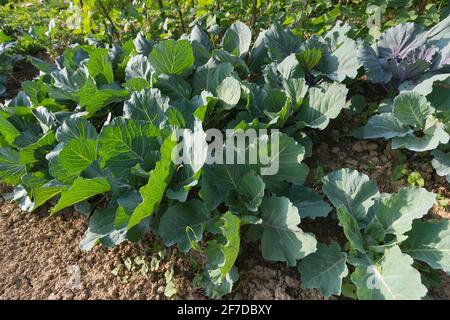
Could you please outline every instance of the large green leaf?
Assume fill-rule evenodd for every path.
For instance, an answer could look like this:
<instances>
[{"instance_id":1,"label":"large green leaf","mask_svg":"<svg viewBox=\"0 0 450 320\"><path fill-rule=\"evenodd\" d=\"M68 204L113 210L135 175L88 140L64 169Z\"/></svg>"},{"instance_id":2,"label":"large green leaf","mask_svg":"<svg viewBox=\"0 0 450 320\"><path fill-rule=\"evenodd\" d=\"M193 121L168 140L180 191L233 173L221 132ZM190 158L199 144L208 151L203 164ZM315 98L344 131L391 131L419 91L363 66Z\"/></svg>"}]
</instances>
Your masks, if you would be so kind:
<instances>
[{"instance_id":1,"label":"large green leaf","mask_svg":"<svg viewBox=\"0 0 450 320\"><path fill-rule=\"evenodd\" d=\"M218 164L213 166L205 168L201 181L200 197L204 200L207 207L211 210L215 209L221 202L225 201L228 206L234 211L249 210L255 212L261 203L264 193L265 185L261 177L244 165L222 165Z\"/></svg>"},{"instance_id":2,"label":"large green leaf","mask_svg":"<svg viewBox=\"0 0 450 320\"><path fill-rule=\"evenodd\" d=\"M190 201L179 203L169 207L162 215L158 229L158 233L161 237L167 246L171 246L177 243L183 253L189 251L194 243L201 241L203 237L203 231L205 226L211 219L211 214L200 200L196 199Z\"/></svg>"},{"instance_id":3,"label":"large green leaf","mask_svg":"<svg viewBox=\"0 0 450 320\"><path fill-rule=\"evenodd\" d=\"M297 210L287 198L283 197L272 197L263 200L260 209L262 220L263 232L261 241L262 255L265 259L273 261L286 261L289 266L296 266L296 261L312 253L316 250L316 240L313 235L304 232L297 226L300 222L300 216Z\"/></svg>"},{"instance_id":4,"label":"large green leaf","mask_svg":"<svg viewBox=\"0 0 450 320\"><path fill-rule=\"evenodd\" d=\"M94 81L90 77L79 91L80 105L85 108L91 114L95 113L106 106L113 103L120 102L129 98L129 92L120 88L110 88L98 89Z\"/></svg>"},{"instance_id":5,"label":"large green leaf","mask_svg":"<svg viewBox=\"0 0 450 320\"><path fill-rule=\"evenodd\" d=\"M224 238L225 238L225 243L220 245L220 248L224 257L223 262L219 265L223 278L231 271L238 256L240 247L240 227L241 223L240 218L228 211L221 218L222 225L221 225L220 229Z\"/></svg>"},{"instance_id":6,"label":"large green leaf","mask_svg":"<svg viewBox=\"0 0 450 320\"><path fill-rule=\"evenodd\" d=\"M156 88L160 89L162 94L168 96L172 101L178 100L182 100L184 99L189 100L191 96L192 89L190 84L180 76L174 75L161 74L158 77L157 81L155 85Z\"/></svg>"},{"instance_id":7,"label":"large green leaf","mask_svg":"<svg viewBox=\"0 0 450 320\"><path fill-rule=\"evenodd\" d=\"M128 230L139 224L144 219L152 215L159 205L162 200L172 175L173 167L171 156L173 148L176 146L176 141L175 137L171 135L172 136L167 137L161 147L161 158L156 164L154 169L150 173L147 184L140 188L139 192L143 200L136 208L133 212L128 224Z\"/></svg>"},{"instance_id":8,"label":"large green leaf","mask_svg":"<svg viewBox=\"0 0 450 320\"><path fill-rule=\"evenodd\" d=\"M339 222L343 229L345 235L348 240L353 248L362 253L366 252L364 248L364 241L362 237L358 223L354 217L354 216L350 214L346 207L341 207L337 209L337 214Z\"/></svg>"},{"instance_id":9,"label":"large green leaf","mask_svg":"<svg viewBox=\"0 0 450 320\"><path fill-rule=\"evenodd\" d=\"M92 123L85 119L77 117L78 118L69 118L64 121L61 126L57 128L56 134L56 138L58 142L68 143L71 139L83 138L96 140L97 136L96 130Z\"/></svg>"},{"instance_id":10,"label":"large green leaf","mask_svg":"<svg viewBox=\"0 0 450 320\"><path fill-rule=\"evenodd\" d=\"M314 219L317 217L326 217L332 209L328 203L323 200L321 196L312 189L302 186L298 185L294 185L289 192L289 198L299 211L301 218L309 218Z\"/></svg>"},{"instance_id":11,"label":"large green leaf","mask_svg":"<svg viewBox=\"0 0 450 320\"><path fill-rule=\"evenodd\" d=\"M115 225L115 220L117 209L116 207L109 207L105 208L97 209L91 217L89 221L89 226L85 233L84 237L80 243L80 249L84 251L90 250L99 242L108 247L112 247L113 246L121 243L126 239L124 230L116 230Z\"/></svg>"},{"instance_id":12,"label":"large green leaf","mask_svg":"<svg viewBox=\"0 0 450 320\"><path fill-rule=\"evenodd\" d=\"M77 138L69 141L60 152L59 159L61 165L65 170L74 172L78 174L85 170L91 163L97 159L97 142L91 139L81 138Z\"/></svg>"},{"instance_id":13,"label":"large green leaf","mask_svg":"<svg viewBox=\"0 0 450 320\"><path fill-rule=\"evenodd\" d=\"M124 106L124 118L149 121L157 127L162 128L165 126L167 119L166 113L169 108L169 98L162 96L159 89L145 89L139 92L133 92L129 100L125 101Z\"/></svg>"},{"instance_id":14,"label":"large green leaf","mask_svg":"<svg viewBox=\"0 0 450 320\"><path fill-rule=\"evenodd\" d=\"M234 69L232 64L228 62L220 62L214 59L210 59L206 64L198 68L195 73L193 79L193 86L195 94L200 94L204 90L211 92L215 94L218 86L221 84L224 79L230 76Z\"/></svg>"},{"instance_id":15,"label":"large green leaf","mask_svg":"<svg viewBox=\"0 0 450 320\"><path fill-rule=\"evenodd\" d=\"M422 298L426 295L427 291L426 287L421 282L421 277L419 272L412 267L413 259L408 255L401 252L398 245L386 250L383 259L376 264L367 258L359 261L354 272L350 278L357 287L357 295L360 300L417 300Z\"/></svg>"},{"instance_id":16,"label":"large green leaf","mask_svg":"<svg viewBox=\"0 0 450 320\"><path fill-rule=\"evenodd\" d=\"M296 57L302 69L307 73L311 72L316 66L318 66L321 61L323 57L323 51L319 48L313 47L302 51L296 54Z\"/></svg>"},{"instance_id":17,"label":"large green leaf","mask_svg":"<svg viewBox=\"0 0 450 320\"><path fill-rule=\"evenodd\" d=\"M89 179L78 177L73 183L70 188L61 192L61 197L54 208L51 211L52 214L72 205L90 198L96 195L104 193L111 190L111 188L106 178L100 177Z\"/></svg>"},{"instance_id":18,"label":"large green leaf","mask_svg":"<svg viewBox=\"0 0 450 320\"><path fill-rule=\"evenodd\" d=\"M20 136L20 131L15 128L7 119L5 115L0 113L0 133L8 144L11 145L13 144L16 138Z\"/></svg>"},{"instance_id":19,"label":"large green leaf","mask_svg":"<svg viewBox=\"0 0 450 320\"><path fill-rule=\"evenodd\" d=\"M149 59L150 65L154 68L157 73L173 74L178 75L182 75L192 67L194 63L194 57L192 47L188 40L166 40L155 45L150 54Z\"/></svg>"},{"instance_id":20,"label":"large green leaf","mask_svg":"<svg viewBox=\"0 0 450 320\"><path fill-rule=\"evenodd\" d=\"M372 116L368 121L366 125L353 131L352 135L357 138L368 139L380 138L389 139L396 137L403 137L409 134L413 133L413 130L407 125L400 122L393 114L389 113L383 113L378 115Z\"/></svg>"},{"instance_id":21,"label":"large green leaf","mask_svg":"<svg viewBox=\"0 0 450 320\"><path fill-rule=\"evenodd\" d=\"M449 153L445 153L437 149L432 152L432 154L434 157L431 163L439 176L445 176L448 182L449 180L450 182L450 155Z\"/></svg>"},{"instance_id":22,"label":"large green leaf","mask_svg":"<svg viewBox=\"0 0 450 320\"><path fill-rule=\"evenodd\" d=\"M369 180L368 176L355 170L347 169L340 169L329 174L323 178L323 191L336 208L345 207L355 218L358 222L366 217L368 210L374 203L373 199L377 196L379 192L375 183Z\"/></svg>"},{"instance_id":23,"label":"large green leaf","mask_svg":"<svg viewBox=\"0 0 450 320\"><path fill-rule=\"evenodd\" d=\"M58 182L54 180L53 180L39 187L32 190L33 202L34 202L33 209L31 210L35 210L48 201L57 195L63 190L67 189L67 186Z\"/></svg>"},{"instance_id":24,"label":"large green leaf","mask_svg":"<svg viewBox=\"0 0 450 320\"><path fill-rule=\"evenodd\" d=\"M302 186L309 172L309 168L305 164L301 163L305 154L305 148L294 139L283 133L278 134L272 133L270 137L267 135L259 137L260 141L258 147L261 174L269 176L272 176L273 179L291 182Z\"/></svg>"},{"instance_id":25,"label":"large green leaf","mask_svg":"<svg viewBox=\"0 0 450 320\"><path fill-rule=\"evenodd\" d=\"M70 170L65 169L61 164L59 155L64 145L63 143L60 143L47 156L48 160L48 167L50 175L58 181L63 183L70 184L77 178L79 174L78 172L74 172Z\"/></svg>"},{"instance_id":26,"label":"large green leaf","mask_svg":"<svg viewBox=\"0 0 450 320\"><path fill-rule=\"evenodd\" d=\"M250 28L240 21L236 21L228 28L224 35L223 40L223 48L230 53L243 58L247 55L250 47L251 41L251 32Z\"/></svg>"},{"instance_id":27,"label":"large green leaf","mask_svg":"<svg viewBox=\"0 0 450 320\"><path fill-rule=\"evenodd\" d=\"M392 234L401 235L410 230L414 219L418 219L425 215L436 202L436 195L422 188L410 187L404 187L396 194L385 194L376 201L375 213L377 221L383 225L385 231Z\"/></svg>"},{"instance_id":28,"label":"large green leaf","mask_svg":"<svg viewBox=\"0 0 450 320\"><path fill-rule=\"evenodd\" d=\"M232 109L239 102L241 95L241 86L239 80L232 76L228 76L230 77L225 78L217 88L217 97L223 104L225 109Z\"/></svg>"},{"instance_id":29,"label":"large green leaf","mask_svg":"<svg viewBox=\"0 0 450 320\"><path fill-rule=\"evenodd\" d=\"M344 85L337 83L325 83L318 87L309 88L309 92L302 107L299 111L299 120L304 122L306 126L322 130L326 127L331 119L335 119L346 104L346 97L348 90Z\"/></svg>"},{"instance_id":30,"label":"large green leaf","mask_svg":"<svg viewBox=\"0 0 450 320\"><path fill-rule=\"evenodd\" d=\"M347 38L344 42L340 44L338 48L331 53L329 57L326 58L325 63L325 67L323 71L330 79L340 82L344 81L347 77L353 79L357 76L358 70L361 65L355 53L358 47L357 43L354 40Z\"/></svg>"},{"instance_id":31,"label":"large green leaf","mask_svg":"<svg viewBox=\"0 0 450 320\"><path fill-rule=\"evenodd\" d=\"M20 179L26 172L26 166L19 162L19 155L17 151L13 149L9 148L0 148L0 177L5 184L12 185L16 185L20 183Z\"/></svg>"},{"instance_id":32,"label":"large green leaf","mask_svg":"<svg viewBox=\"0 0 450 320\"><path fill-rule=\"evenodd\" d=\"M91 52L89 56L89 59L86 66L87 66L90 76L97 80L97 82L104 83L110 83L114 82L114 77L113 73L112 64L108 57L108 50L104 48L98 48Z\"/></svg>"},{"instance_id":33,"label":"large green leaf","mask_svg":"<svg viewBox=\"0 0 450 320\"><path fill-rule=\"evenodd\" d=\"M413 222L412 229L407 234L408 238L402 244L403 251L411 256L415 259L426 263L434 269L441 269L450 274L450 220L433 220L423 221L417 220Z\"/></svg>"},{"instance_id":34,"label":"large green leaf","mask_svg":"<svg viewBox=\"0 0 450 320\"><path fill-rule=\"evenodd\" d=\"M150 64L149 60L146 56L139 54L130 59L127 64L125 71L126 75L126 79L129 81L132 79L143 79L146 83L151 84L153 83L153 74L155 71Z\"/></svg>"},{"instance_id":35,"label":"large green leaf","mask_svg":"<svg viewBox=\"0 0 450 320\"><path fill-rule=\"evenodd\" d=\"M415 92L404 92L406 93L401 93L394 99L393 108L393 116L401 122L401 123L413 126L415 128L420 129L424 127L426 119L432 112L432 108L430 104L425 97Z\"/></svg>"},{"instance_id":36,"label":"large green leaf","mask_svg":"<svg viewBox=\"0 0 450 320\"><path fill-rule=\"evenodd\" d=\"M292 79L287 79L283 80L283 88L286 94L290 99L293 104L294 104L296 108L299 108L303 101L308 89L308 85L307 85L305 80L301 78L296 78Z\"/></svg>"},{"instance_id":37,"label":"large green leaf","mask_svg":"<svg viewBox=\"0 0 450 320\"><path fill-rule=\"evenodd\" d=\"M125 177L129 176L131 168L139 163L143 166L151 167L156 161L159 154L159 145L157 138L160 134L158 129L153 125L146 121L142 120L126 119L118 117L113 120L110 124L104 126L98 138L98 153L101 158L101 165L108 168L116 175L120 177Z\"/></svg>"},{"instance_id":38,"label":"large green leaf","mask_svg":"<svg viewBox=\"0 0 450 320\"><path fill-rule=\"evenodd\" d=\"M29 145L19 150L19 162L28 165L35 164L42 161L45 162L45 158L48 152L52 150L54 145L56 141L55 134L53 131L49 131L48 133L41 137L36 142Z\"/></svg>"},{"instance_id":39,"label":"large green leaf","mask_svg":"<svg viewBox=\"0 0 450 320\"><path fill-rule=\"evenodd\" d=\"M333 241L331 244L327 245L319 242L317 246L317 251L307 256L300 262L299 269L301 276L301 282L303 287L308 288L319 288L321 293L325 296L328 297L334 294L337 295L341 294L342 280L348 273L348 269L346 265L347 254L341 251L339 244Z\"/></svg>"},{"instance_id":40,"label":"large green leaf","mask_svg":"<svg viewBox=\"0 0 450 320\"><path fill-rule=\"evenodd\" d=\"M409 134L403 137L394 137L392 141L392 149L406 148L406 149L417 152L422 152L436 149L440 144L445 144L449 142L450 138L449 134L444 130L442 123L435 121L429 121L431 122L423 131L423 136L419 137L413 134Z\"/></svg>"},{"instance_id":41,"label":"large green leaf","mask_svg":"<svg viewBox=\"0 0 450 320\"><path fill-rule=\"evenodd\" d=\"M239 202L244 204L246 210L256 212L263 199L264 194L265 184L262 178L256 174L252 169L240 177L238 184L237 195ZM231 204L228 205L232 206Z\"/></svg>"}]
</instances>

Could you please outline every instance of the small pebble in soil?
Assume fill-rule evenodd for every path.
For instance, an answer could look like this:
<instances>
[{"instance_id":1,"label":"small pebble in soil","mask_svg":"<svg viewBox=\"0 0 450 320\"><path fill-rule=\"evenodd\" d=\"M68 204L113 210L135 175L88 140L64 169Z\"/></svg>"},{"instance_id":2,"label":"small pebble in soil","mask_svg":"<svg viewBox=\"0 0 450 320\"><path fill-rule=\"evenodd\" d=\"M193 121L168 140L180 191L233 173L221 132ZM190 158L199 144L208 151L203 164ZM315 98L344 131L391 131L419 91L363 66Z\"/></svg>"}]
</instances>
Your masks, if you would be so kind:
<instances>
[{"instance_id":1,"label":"small pebble in soil","mask_svg":"<svg viewBox=\"0 0 450 320\"><path fill-rule=\"evenodd\" d=\"M159 288L158 286L157 292L158 294L162 294L165 290L165 286L160 286Z\"/></svg>"},{"instance_id":2,"label":"small pebble in soil","mask_svg":"<svg viewBox=\"0 0 450 320\"><path fill-rule=\"evenodd\" d=\"M353 151L358 152L362 152L363 150L362 145L359 143L355 143L352 148Z\"/></svg>"}]
</instances>

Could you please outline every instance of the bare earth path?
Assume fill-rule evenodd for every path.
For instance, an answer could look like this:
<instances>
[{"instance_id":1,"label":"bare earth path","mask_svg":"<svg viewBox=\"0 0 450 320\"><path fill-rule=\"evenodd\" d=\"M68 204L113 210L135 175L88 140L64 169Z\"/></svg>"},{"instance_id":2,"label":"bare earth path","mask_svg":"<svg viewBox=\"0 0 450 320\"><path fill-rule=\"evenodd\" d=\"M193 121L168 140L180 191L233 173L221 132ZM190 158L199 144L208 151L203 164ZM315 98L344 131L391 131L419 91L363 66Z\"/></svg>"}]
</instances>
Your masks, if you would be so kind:
<instances>
[{"instance_id":1,"label":"bare earth path","mask_svg":"<svg viewBox=\"0 0 450 320\"><path fill-rule=\"evenodd\" d=\"M156 271L149 271L144 278L138 267L133 272L128 272L125 265L128 257L132 261L137 257L143 257L148 265L153 257L157 257L161 244L148 237L138 244L123 244L111 249L98 246L90 252L81 252L78 246L86 227L86 218L76 213L67 213L51 218L43 214L28 214L21 212L17 206L8 202L0 201L0 299L166 299L164 292L166 282L164 272L173 266L178 293L172 298L203 299L202 290L192 286L191 281L195 275L190 262L196 257L180 254L176 249L168 250ZM323 299L315 290L302 289L295 270L286 268L279 264L267 264L257 258L245 257L241 266L241 280L235 291L226 298L265 299ZM71 277L70 266L80 267L80 286L71 289ZM129 277L125 283L123 277L128 274ZM117 276L113 274L115 269L119 271ZM257 251L254 256L261 255Z\"/></svg>"}]
</instances>

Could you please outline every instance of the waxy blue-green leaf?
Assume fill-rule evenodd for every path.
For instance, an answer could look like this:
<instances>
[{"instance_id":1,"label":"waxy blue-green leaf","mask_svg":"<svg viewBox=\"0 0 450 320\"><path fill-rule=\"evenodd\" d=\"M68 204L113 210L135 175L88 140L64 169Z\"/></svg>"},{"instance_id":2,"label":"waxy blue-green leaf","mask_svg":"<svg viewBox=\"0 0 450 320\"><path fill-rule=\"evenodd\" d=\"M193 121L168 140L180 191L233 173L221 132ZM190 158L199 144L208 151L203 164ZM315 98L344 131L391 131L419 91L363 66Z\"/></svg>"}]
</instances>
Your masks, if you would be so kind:
<instances>
[{"instance_id":1,"label":"waxy blue-green leaf","mask_svg":"<svg viewBox=\"0 0 450 320\"><path fill-rule=\"evenodd\" d=\"M152 46L151 42L149 42L145 36L145 34L141 32L139 32L135 39L133 41L137 54L140 54L145 56L149 54L152 48Z\"/></svg>"},{"instance_id":2,"label":"waxy blue-green leaf","mask_svg":"<svg viewBox=\"0 0 450 320\"><path fill-rule=\"evenodd\" d=\"M273 179L291 182L298 185L302 185L306 179L309 172L308 166L301 162L304 158L305 152L305 148L294 139L283 133L278 134L272 133L270 137L267 135L259 137L259 143L258 148L260 165L261 172L263 175L272 176Z\"/></svg>"},{"instance_id":3,"label":"waxy blue-green leaf","mask_svg":"<svg viewBox=\"0 0 450 320\"><path fill-rule=\"evenodd\" d=\"M415 92L407 92L405 93L400 93L394 100L393 105L393 109L392 114L400 123L412 126L417 129L420 129L424 127L427 117L431 114L433 110L430 104L425 97Z\"/></svg>"},{"instance_id":4,"label":"waxy blue-green leaf","mask_svg":"<svg viewBox=\"0 0 450 320\"><path fill-rule=\"evenodd\" d=\"M182 100L184 99L189 100L191 96L192 89L189 83L185 80L179 76L173 75L162 74L158 76L157 81L154 86L159 89L160 89L162 94L168 96L172 101L178 100Z\"/></svg>"},{"instance_id":5,"label":"waxy blue-green leaf","mask_svg":"<svg viewBox=\"0 0 450 320\"><path fill-rule=\"evenodd\" d=\"M348 269L346 265L347 254L341 251L339 244L333 241L331 244L327 245L319 242L317 246L317 251L302 259L299 265L299 270L301 274L301 283L304 288L316 288L320 289L321 294L327 297L341 294L342 279L348 275Z\"/></svg>"},{"instance_id":6,"label":"waxy blue-green leaf","mask_svg":"<svg viewBox=\"0 0 450 320\"><path fill-rule=\"evenodd\" d=\"M325 66L322 71L332 80L340 82L344 81L347 77L353 79L357 76L358 70L361 65L355 53L358 48L357 42L347 37L336 49L331 52L330 56L325 59Z\"/></svg>"},{"instance_id":7,"label":"waxy blue-green leaf","mask_svg":"<svg viewBox=\"0 0 450 320\"><path fill-rule=\"evenodd\" d=\"M228 206L234 210L238 211L243 210L256 211L262 200L264 193L265 185L262 179L252 170L248 166L242 165L237 165L217 164L217 165L205 167L200 184L201 188L199 195L205 202L208 209L212 210L216 208L221 202L225 201Z\"/></svg>"},{"instance_id":8,"label":"waxy blue-green leaf","mask_svg":"<svg viewBox=\"0 0 450 320\"><path fill-rule=\"evenodd\" d=\"M422 77L416 81L406 82L402 83L399 88L400 92L407 91L411 91L419 94L423 96L428 96L434 89L434 83L436 82L448 80L450 77L450 73L438 74L434 74L426 74Z\"/></svg>"},{"instance_id":9,"label":"waxy blue-green leaf","mask_svg":"<svg viewBox=\"0 0 450 320\"><path fill-rule=\"evenodd\" d=\"M345 207L354 217L358 222L358 223L366 217L369 208L373 205L374 201L373 199L378 196L379 192L375 183L369 180L368 176L355 170L347 169L340 169L329 174L323 178L323 185L322 189L334 206L337 208Z\"/></svg>"},{"instance_id":10,"label":"waxy blue-green leaf","mask_svg":"<svg viewBox=\"0 0 450 320\"><path fill-rule=\"evenodd\" d=\"M450 274L450 221L446 220L431 220L423 221L417 220L413 222L412 229L407 234L408 238L403 242L402 247L403 251L411 256L415 259L426 263L434 269L441 269Z\"/></svg>"},{"instance_id":11,"label":"waxy blue-green leaf","mask_svg":"<svg viewBox=\"0 0 450 320\"><path fill-rule=\"evenodd\" d=\"M316 245L317 241L313 235L304 232L297 226L300 222L300 216L297 210L287 198L283 197L272 197L264 199L259 209L261 213L263 230L261 242L262 256L266 259L272 261L284 261L290 266L295 266L297 261L316 251Z\"/></svg>"},{"instance_id":12,"label":"waxy blue-green leaf","mask_svg":"<svg viewBox=\"0 0 450 320\"><path fill-rule=\"evenodd\" d=\"M190 41L193 49L193 53L195 58L195 65L198 66L204 65L211 57L211 53L213 49L213 45L210 39L208 34L205 32L196 24L193 28L190 35Z\"/></svg>"},{"instance_id":13,"label":"waxy blue-green leaf","mask_svg":"<svg viewBox=\"0 0 450 320\"><path fill-rule=\"evenodd\" d=\"M238 56L242 58L247 55L250 47L251 41L251 32L250 28L240 21L236 21L228 28L224 35L222 44L224 49L225 50L234 55Z\"/></svg>"},{"instance_id":14,"label":"waxy blue-green leaf","mask_svg":"<svg viewBox=\"0 0 450 320\"><path fill-rule=\"evenodd\" d=\"M421 299L426 295L427 291L426 287L422 284L420 272L412 267L413 260L409 255L402 253L398 245L391 248L386 249L382 260L376 264L368 258L360 261L357 266L351 277L352 282L356 285L358 299L365 300L417 300Z\"/></svg>"},{"instance_id":15,"label":"waxy blue-green leaf","mask_svg":"<svg viewBox=\"0 0 450 320\"><path fill-rule=\"evenodd\" d=\"M278 22L274 22L270 28L264 33L263 43L267 49L270 59L274 61L281 61L285 58L292 53L297 52L300 46L301 40L297 37L289 30L285 30Z\"/></svg>"},{"instance_id":16,"label":"waxy blue-green leaf","mask_svg":"<svg viewBox=\"0 0 450 320\"><path fill-rule=\"evenodd\" d=\"M392 141L392 149L396 149L403 148L413 151L418 152L422 152L436 149L440 144L444 144L448 143L450 139L450 135L443 129L443 124L439 122L435 122L435 123L428 126L423 130L423 136L419 137L413 134L409 134L405 136L401 137L394 137Z\"/></svg>"},{"instance_id":17,"label":"waxy blue-green leaf","mask_svg":"<svg viewBox=\"0 0 450 320\"><path fill-rule=\"evenodd\" d=\"M445 176L446 180L450 182L450 154L446 153L443 152L438 149L434 150L433 150L432 154L434 157L431 163L439 176Z\"/></svg>"},{"instance_id":18,"label":"waxy blue-green leaf","mask_svg":"<svg viewBox=\"0 0 450 320\"><path fill-rule=\"evenodd\" d=\"M115 220L117 209L116 207L109 207L105 208L97 209L89 219L89 226L85 233L83 238L80 243L80 249L84 251L90 250L98 243L102 243L105 247L110 247L117 245L126 240L125 233L121 230L115 230Z\"/></svg>"},{"instance_id":19,"label":"waxy blue-green leaf","mask_svg":"<svg viewBox=\"0 0 450 320\"><path fill-rule=\"evenodd\" d=\"M153 84L153 75L155 71L150 64L149 60L146 56L139 54L132 57L128 62L125 70L126 78L129 82L133 79L141 79L145 80L149 84Z\"/></svg>"},{"instance_id":20,"label":"waxy blue-green leaf","mask_svg":"<svg viewBox=\"0 0 450 320\"><path fill-rule=\"evenodd\" d=\"M348 90L344 85L337 83L324 83L319 87L310 88L307 96L303 104L302 108L299 109L299 113L298 120L303 121L306 126L322 130L326 127L331 119L335 119L346 104L346 97Z\"/></svg>"},{"instance_id":21,"label":"waxy blue-green leaf","mask_svg":"<svg viewBox=\"0 0 450 320\"><path fill-rule=\"evenodd\" d=\"M197 243L203 239L203 232L206 224L212 219L211 214L201 201L197 199L193 200L176 204L170 207L162 214L158 229L158 233L168 247L177 243L181 251L188 252L191 248L193 243Z\"/></svg>"},{"instance_id":22,"label":"waxy blue-green leaf","mask_svg":"<svg viewBox=\"0 0 450 320\"><path fill-rule=\"evenodd\" d=\"M206 269L204 272L202 284L203 287L207 296L216 299L220 298L226 294L230 293L233 288L233 284L239 280L239 275L236 268L234 266L231 270L225 277L223 277L220 269L213 266L215 268Z\"/></svg>"},{"instance_id":23,"label":"waxy blue-green leaf","mask_svg":"<svg viewBox=\"0 0 450 320\"><path fill-rule=\"evenodd\" d=\"M253 212L257 211L263 199L265 186L263 179L252 170L251 170L240 177L238 184L239 188L237 189L237 193L239 202L243 203L246 209Z\"/></svg>"},{"instance_id":24,"label":"waxy blue-green leaf","mask_svg":"<svg viewBox=\"0 0 450 320\"><path fill-rule=\"evenodd\" d=\"M298 185L294 185L290 189L288 197L291 201L297 208L302 219L307 218L315 219L317 217L326 217L332 209L328 203L324 201L322 197L312 189L307 187Z\"/></svg>"},{"instance_id":25,"label":"waxy blue-green leaf","mask_svg":"<svg viewBox=\"0 0 450 320\"><path fill-rule=\"evenodd\" d=\"M366 251L364 248L364 241L357 221L353 215L348 211L346 207L341 207L337 209L337 214L339 221L340 226L342 226L345 235L348 240L353 248L360 252L364 254Z\"/></svg>"},{"instance_id":26,"label":"waxy blue-green leaf","mask_svg":"<svg viewBox=\"0 0 450 320\"><path fill-rule=\"evenodd\" d=\"M391 113L382 113L377 115L372 116L368 121L366 125L355 130L353 130L352 135L357 138L368 139L374 139L379 138L390 139L396 137L403 137L414 132L408 125L402 123Z\"/></svg>"},{"instance_id":27,"label":"waxy blue-green leaf","mask_svg":"<svg viewBox=\"0 0 450 320\"><path fill-rule=\"evenodd\" d=\"M284 59L279 63L277 65L277 70L281 75L284 79L299 79L304 78L305 74L304 71L300 65L298 60L295 54L291 54Z\"/></svg>"},{"instance_id":28,"label":"waxy blue-green leaf","mask_svg":"<svg viewBox=\"0 0 450 320\"><path fill-rule=\"evenodd\" d=\"M229 76L223 80L217 88L217 97L223 105L226 110L232 109L239 101L241 97L241 86L239 80L232 76Z\"/></svg>"},{"instance_id":29,"label":"waxy blue-green leaf","mask_svg":"<svg viewBox=\"0 0 450 320\"><path fill-rule=\"evenodd\" d=\"M11 200L17 203L17 204L22 211L30 212L31 211L33 207L33 203L30 198L28 192L23 185L18 185L16 186L15 186L12 192L3 194L3 198L6 200Z\"/></svg>"},{"instance_id":30,"label":"waxy blue-green leaf","mask_svg":"<svg viewBox=\"0 0 450 320\"><path fill-rule=\"evenodd\" d=\"M308 86L306 83L305 79L300 78L296 78L294 79L289 79L283 80L283 88L286 94L290 99L291 101L295 106L295 108L299 108L302 103L305 96L308 90Z\"/></svg>"},{"instance_id":31,"label":"waxy blue-green leaf","mask_svg":"<svg viewBox=\"0 0 450 320\"><path fill-rule=\"evenodd\" d=\"M375 212L376 220L383 225L385 231L392 234L401 235L410 230L414 219L418 219L426 215L429 210L436 202L436 195L422 188L410 187L405 187L400 189L398 193L394 194L386 194L381 196L376 202Z\"/></svg>"},{"instance_id":32,"label":"waxy blue-green leaf","mask_svg":"<svg viewBox=\"0 0 450 320\"><path fill-rule=\"evenodd\" d=\"M194 93L199 94L205 90L215 94L218 86L221 84L224 79L230 76L234 69L233 65L228 62L220 62L214 59L210 59L207 63L199 67L196 71L193 78L193 83Z\"/></svg>"},{"instance_id":33,"label":"waxy blue-green leaf","mask_svg":"<svg viewBox=\"0 0 450 320\"><path fill-rule=\"evenodd\" d=\"M357 57L359 61L364 68L368 77L372 82L377 83L387 83L392 77L392 73L382 67L382 66L376 52L374 50L369 44L364 41L358 41L358 49L356 52Z\"/></svg>"},{"instance_id":34,"label":"waxy blue-green leaf","mask_svg":"<svg viewBox=\"0 0 450 320\"><path fill-rule=\"evenodd\" d=\"M133 92L129 100L125 101L124 105L123 114L124 118L138 120L145 120L151 123L161 129L165 127L167 119L166 113L169 108L169 98L162 96L159 89L145 89L139 92Z\"/></svg>"},{"instance_id":35,"label":"waxy blue-green leaf","mask_svg":"<svg viewBox=\"0 0 450 320\"><path fill-rule=\"evenodd\" d=\"M79 92L85 83L87 79L87 72L84 68L80 68L73 72L71 72L64 68L65 69L54 71L50 74L54 81L53 86L48 88L49 90L49 96L57 100L67 100L75 102L79 102Z\"/></svg>"}]
</instances>

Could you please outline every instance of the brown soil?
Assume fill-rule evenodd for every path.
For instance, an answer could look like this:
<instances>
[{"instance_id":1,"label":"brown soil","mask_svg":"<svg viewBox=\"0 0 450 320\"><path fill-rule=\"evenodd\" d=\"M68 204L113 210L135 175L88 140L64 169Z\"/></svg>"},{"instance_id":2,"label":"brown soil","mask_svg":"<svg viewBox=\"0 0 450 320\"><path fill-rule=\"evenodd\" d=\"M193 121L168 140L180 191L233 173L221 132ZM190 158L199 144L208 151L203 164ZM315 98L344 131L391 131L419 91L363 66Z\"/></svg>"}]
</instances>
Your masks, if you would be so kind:
<instances>
[{"instance_id":1,"label":"brown soil","mask_svg":"<svg viewBox=\"0 0 450 320\"><path fill-rule=\"evenodd\" d=\"M87 226L85 217L77 213L66 213L53 217L47 217L45 211L35 214L25 214L14 204L2 201L0 213L0 299L168 299L164 294L166 283L164 272L173 267L177 293L173 298L196 299L205 299L202 290L191 285L196 271L190 266L193 260L200 260L195 254L185 255L174 249L168 249L157 270L148 272L145 276L140 273L140 266L134 263L134 270L128 271L126 267L126 259L133 261L137 257L142 257L149 266L152 259L158 257L158 252L164 247L159 241L149 236L136 244L125 243L110 249L98 245L91 252L81 252L78 246ZM288 269L280 263L268 263L254 256L242 258L239 266L241 279L227 299L323 299L316 290L302 289L296 269ZM71 277L70 266L78 266L81 272L80 287L71 287ZM259 252L255 252L255 256L259 256ZM112 273L118 271L117 275ZM128 275L128 279L123 278Z\"/></svg>"},{"instance_id":2,"label":"brown soil","mask_svg":"<svg viewBox=\"0 0 450 320\"><path fill-rule=\"evenodd\" d=\"M7 76L6 88L6 92L5 97L0 98L3 100L7 99L11 99L16 96L19 91L22 90L21 83L27 80L31 80L32 79L39 74L38 70L30 63L25 60L17 62L14 66L13 71L9 74Z\"/></svg>"}]
</instances>

